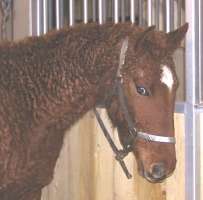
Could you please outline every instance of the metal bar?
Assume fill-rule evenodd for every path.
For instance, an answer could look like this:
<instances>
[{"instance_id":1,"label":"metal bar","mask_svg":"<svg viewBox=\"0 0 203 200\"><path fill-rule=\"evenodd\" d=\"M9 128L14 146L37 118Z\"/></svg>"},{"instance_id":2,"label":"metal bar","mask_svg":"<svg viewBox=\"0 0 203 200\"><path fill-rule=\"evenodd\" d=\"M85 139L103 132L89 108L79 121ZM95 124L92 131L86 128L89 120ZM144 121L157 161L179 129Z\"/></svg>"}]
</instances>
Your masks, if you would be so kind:
<instances>
[{"instance_id":1,"label":"metal bar","mask_svg":"<svg viewBox=\"0 0 203 200\"><path fill-rule=\"evenodd\" d=\"M186 130L185 137L185 149L186 161L185 166L186 164L185 175L186 181L185 186L186 196L186 200L200 200L200 138L199 121L196 107L197 101L197 90L198 78L199 58L199 18L197 17L199 13L200 4L201 0L195 1L186 0L186 20L189 24L189 28L188 32L186 36L186 74L186 111L185 132Z\"/></svg>"},{"instance_id":2,"label":"metal bar","mask_svg":"<svg viewBox=\"0 0 203 200\"><path fill-rule=\"evenodd\" d=\"M183 3L182 5L182 0L178 0L177 3L177 19L178 17L177 22L177 27L180 27L181 26L182 14L182 7Z\"/></svg>"},{"instance_id":3,"label":"metal bar","mask_svg":"<svg viewBox=\"0 0 203 200\"><path fill-rule=\"evenodd\" d=\"M201 113L202 115L203 111L203 105L198 105L194 108L196 109L196 113L200 114ZM201 134L202 134L202 133L201 132Z\"/></svg>"},{"instance_id":4,"label":"metal bar","mask_svg":"<svg viewBox=\"0 0 203 200\"><path fill-rule=\"evenodd\" d=\"M173 0L166 0L166 32L169 32L174 29L174 4Z\"/></svg>"},{"instance_id":5,"label":"metal bar","mask_svg":"<svg viewBox=\"0 0 203 200\"><path fill-rule=\"evenodd\" d=\"M203 16L203 12L202 10L203 6L203 2L200 0L199 3L199 9L198 7L199 11L199 84L198 82L199 87L198 90L199 88L198 95L198 104L203 104L203 18L202 20Z\"/></svg>"},{"instance_id":6,"label":"metal bar","mask_svg":"<svg viewBox=\"0 0 203 200\"><path fill-rule=\"evenodd\" d=\"M130 3L130 17L131 23L135 23L135 0L131 0Z\"/></svg>"},{"instance_id":7,"label":"metal bar","mask_svg":"<svg viewBox=\"0 0 203 200\"><path fill-rule=\"evenodd\" d=\"M106 22L107 14L106 0L103 0L103 6L102 4L103 8L103 22Z\"/></svg>"},{"instance_id":8,"label":"metal bar","mask_svg":"<svg viewBox=\"0 0 203 200\"><path fill-rule=\"evenodd\" d=\"M59 29L63 27L63 0L56 0L56 29Z\"/></svg>"},{"instance_id":9,"label":"metal bar","mask_svg":"<svg viewBox=\"0 0 203 200\"><path fill-rule=\"evenodd\" d=\"M139 0L139 25L142 26L143 24L143 1L141 0ZM132 1L133 0L131 0L131 1Z\"/></svg>"},{"instance_id":10,"label":"metal bar","mask_svg":"<svg viewBox=\"0 0 203 200\"><path fill-rule=\"evenodd\" d=\"M157 29L159 29L159 22L160 8L160 0L155 0L155 24Z\"/></svg>"},{"instance_id":11,"label":"metal bar","mask_svg":"<svg viewBox=\"0 0 203 200\"><path fill-rule=\"evenodd\" d=\"M42 7L42 3L41 5L42 1L41 0L37 0L37 36L41 35L43 33L42 26L42 17L43 15L42 14L43 12Z\"/></svg>"},{"instance_id":12,"label":"metal bar","mask_svg":"<svg viewBox=\"0 0 203 200\"><path fill-rule=\"evenodd\" d=\"M97 17L96 10L96 6L97 8L96 4L96 0L92 0L92 14L93 22L96 22L96 15Z\"/></svg>"},{"instance_id":13,"label":"metal bar","mask_svg":"<svg viewBox=\"0 0 203 200\"><path fill-rule=\"evenodd\" d=\"M151 26L152 24L152 7L153 9L152 4L152 0L148 0L147 9L148 22L148 26Z\"/></svg>"},{"instance_id":14,"label":"metal bar","mask_svg":"<svg viewBox=\"0 0 203 200\"><path fill-rule=\"evenodd\" d=\"M53 28L53 23L54 25L53 20L53 1L46 0L48 1L48 30Z\"/></svg>"},{"instance_id":15,"label":"metal bar","mask_svg":"<svg viewBox=\"0 0 203 200\"><path fill-rule=\"evenodd\" d=\"M186 200L201 200L200 195L200 175L201 171L200 166L200 131L199 127L200 125L200 121L198 112L193 105L192 105L188 103L186 105L186 113L185 128L186 132L185 137L185 152L186 158L185 171L186 187L185 185L186 191Z\"/></svg>"},{"instance_id":16,"label":"metal bar","mask_svg":"<svg viewBox=\"0 0 203 200\"><path fill-rule=\"evenodd\" d=\"M161 0L161 14L162 12L161 18L161 22L160 26L161 30L167 31L166 30L166 0Z\"/></svg>"},{"instance_id":17,"label":"metal bar","mask_svg":"<svg viewBox=\"0 0 203 200\"><path fill-rule=\"evenodd\" d=\"M83 21L85 24L88 23L88 0L83 0Z\"/></svg>"},{"instance_id":18,"label":"metal bar","mask_svg":"<svg viewBox=\"0 0 203 200\"><path fill-rule=\"evenodd\" d=\"M170 0L170 11L171 11L170 15L171 19L171 23L170 26L171 30L174 30L174 0Z\"/></svg>"},{"instance_id":19,"label":"metal bar","mask_svg":"<svg viewBox=\"0 0 203 200\"><path fill-rule=\"evenodd\" d=\"M183 113L184 114L186 110L186 103L184 102L176 102L175 107L175 113Z\"/></svg>"},{"instance_id":20,"label":"metal bar","mask_svg":"<svg viewBox=\"0 0 203 200\"><path fill-rule=\"evenodd\" d=\"M48 0L43 0L43 32L44 34L48 32Z\"/></svg>"},{"instance_id":21,"label":"metal bar","mask_svg":"<svg viewBox=\"0 0 203 200\"><path fill-rule=\"evenodd\" d=\"M75 11L74 13L75 7L75 0L69 0L69 25L72 26L74 25L75 21L75 13L74 15Z\"/></svg>"},{"instance_id":22,"label":"metal bar","mask_svg":"<svg viewBox=\"0 0 203 200\"><path fill-rule=\"evenodd\" d=\"M103 24L103 5L102 0L99 0L98 5L99 19L99 24Z\"/></svg>"},{"instance_id":23,"label":"metal bar","mask_svg":"<svg viewBox=\"0 0 203 200\"><path fill-rule=\"evenodd\" d=\"M166 32L170 32L171 28L170 25L171 21L171 17L170 13L171 15L170 4L170 0L166 0Z\"/></svg>"},{"instance_id":24,"label":"metal bar","mask_svg":"<svg viewBox=\"0 0 203 200\"><path fill-rule=\"evenodd\" d=\"M31 37L34 33L34 22L33 18L34 12L33 12L35 9L34 10L35 6L35 5L32 0L29 0L29 34Z\"/></svg>"},{"instance_id":25,"label":"metal bar","mask_svg":"<svg viewBox=\"0 0 203 200\"><path fill-rule=\"evenodd\" d=\"M115 24L119 22L119 0L114 0L114 22Z\"/></svg>"},{"instance_id":26,"label":"metal bar","mask_svg":"<svg viewBox=\"0 0 203 200\"><path fill-rule=\"evenodd\" d=\"M60 27L60 0L56 0L56 28L59 29Z\"/></svg>"},{"instance_id":27,"label":"metal bar","mask_svg":"<svg viewBox=\"0 0 203 200\"><path fill-rule=\"evenodd\" d=\"M126 10L125 5L125 0L121 0L121 21L124 22L125 22L125 8Z\"/></svg>"}]
</instances>

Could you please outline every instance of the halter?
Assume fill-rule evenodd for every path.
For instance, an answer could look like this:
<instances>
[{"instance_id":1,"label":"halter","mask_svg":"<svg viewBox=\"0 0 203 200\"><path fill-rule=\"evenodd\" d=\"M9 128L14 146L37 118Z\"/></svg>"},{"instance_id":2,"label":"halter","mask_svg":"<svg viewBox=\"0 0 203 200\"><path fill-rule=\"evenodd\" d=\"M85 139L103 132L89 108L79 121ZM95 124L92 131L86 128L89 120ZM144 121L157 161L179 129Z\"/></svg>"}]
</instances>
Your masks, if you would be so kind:
<instances>
[{"instance_id":1,"label":"halter","mask_svg":"<svg viewBox=\"0 0 203 200\"><path fill-rule=\"evenodd\" d=\"M123 66L125 62L126 53L128 48L128 38L125 38L125 39L122 44L120 55L119 66L116 75L116 82L115 82L120 104L121 105L121 109L124 115L124 117L128 125L128 134L129 132L128 140L127 144L125 144L123 149L122 150L118 150L104 124L96 108L94 110L97 120L100 126L103 131L104 135L109 143L112 149L116 156L115 156L122 168L127 177L127 178L131 178L132 176L128 171L128 170L123 160L128 154L128 153L132 151L132 144L135 139L141 139L150 142L168 143L175 144L175 137L160 136L160 135L146 133L146 132L139 131L135 128L134 123L129 113L127 106L127 102L123 89L123 77L121 71Z\"/></svg>"}]
</instances>

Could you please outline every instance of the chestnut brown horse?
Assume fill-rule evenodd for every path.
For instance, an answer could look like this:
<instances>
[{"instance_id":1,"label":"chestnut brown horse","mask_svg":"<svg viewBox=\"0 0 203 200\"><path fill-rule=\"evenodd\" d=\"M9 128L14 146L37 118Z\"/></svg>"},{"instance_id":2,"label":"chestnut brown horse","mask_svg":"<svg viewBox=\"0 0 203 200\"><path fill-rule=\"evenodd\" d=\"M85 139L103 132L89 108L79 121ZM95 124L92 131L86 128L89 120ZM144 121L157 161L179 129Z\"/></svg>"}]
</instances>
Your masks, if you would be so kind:
<instances>
[{"instance_id":1,"label":"chestnut brown horse","mask_svg":"<svg viewBox=\"0 0 203 200\"><path fill-rule=\"evenodd\" d=\"M127 23L115 25L108 23L104 25L91 24L85 25L78 25L74 27L52 32L40 37L30 37L18 42L2 43L0 47L0 175L0 200L39 200L41 196L41 189L52 181L55 165L63 143L64 132L76 122L89 110L100 104L105 105L113 125L118 128L120 140L124 147L133 152L136 157L140 174L151 182L157 182L169 176L174 170L176 162L173 117L175 95L178 84L172 54L179 46L187 30L187 24L168 34L154 30L154 27L144 29Z\"/></svg>"}]
</instances>

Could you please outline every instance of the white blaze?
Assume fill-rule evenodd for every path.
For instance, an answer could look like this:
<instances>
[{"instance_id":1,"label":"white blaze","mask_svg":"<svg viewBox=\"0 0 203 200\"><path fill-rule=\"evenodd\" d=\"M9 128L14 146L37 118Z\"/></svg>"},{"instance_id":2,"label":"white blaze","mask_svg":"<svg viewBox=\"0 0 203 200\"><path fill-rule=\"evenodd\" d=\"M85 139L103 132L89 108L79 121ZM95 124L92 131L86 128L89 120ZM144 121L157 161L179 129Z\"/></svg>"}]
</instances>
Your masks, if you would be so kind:
<instances>
[{"instance_id":1,"label":"white blaze","mask_svg":"<svg viewBox=\"0 0 203 200\"><path fill-rule=\"evenodd\" d=\"M173 90L172 89L174 83L173 74L171 70L168 66L164 65L163 65L161 69L162 70L161 77L161 82L165 84L169 89L169 90Z\"/></svg>"}]
</instances>

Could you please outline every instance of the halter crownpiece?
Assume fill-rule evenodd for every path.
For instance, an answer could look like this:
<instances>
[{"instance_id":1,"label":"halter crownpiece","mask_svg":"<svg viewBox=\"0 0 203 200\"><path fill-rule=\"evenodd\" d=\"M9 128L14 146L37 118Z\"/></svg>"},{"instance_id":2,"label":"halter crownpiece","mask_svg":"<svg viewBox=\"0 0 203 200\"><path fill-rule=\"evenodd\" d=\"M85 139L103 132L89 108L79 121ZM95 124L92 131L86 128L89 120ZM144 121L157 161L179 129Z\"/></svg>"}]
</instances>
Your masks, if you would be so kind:
<instances>
[{"instance_id":1,"label":"halter crownpiece","mask_svg":"<svg viewBox=\"0 0 203 200\"><path fill-rule=\"evenodd\" d=\"M123 42L122 44L119 61L119 66L116 75L116 82L115 82L119 99L119 100L124 117L128 125L129 138L128 143L124 145L124 149L120 150L118 150L104 124L96 108L94 110L97 120L104 134L112 149L116 156L116 159L120 164L123 170L127 177L127 178L131 178L132 176L128 171L128 170L123 160L128 154L128 153L132 151L132 144L135 139L142 139L149 142L169 143L176 144L175 137L162 136L139 131L135 128L134 123L131 116L130 115L127 106L127 102L123 89L123 77L121 72L122 70L123 65L125 64L125 60L126 54L128 47L128 37L126 37Z\"/></svg>"},{"instance_id":2,"label":"halter crownpiece","mask_svg":"<svg viewBox=\"0 0 203 200\"><path fill-rule=\"evenodd\" d=\"M126 37L123 42L122 45L120 54L119 65L116 76L118 78L122 78L121 70L123 65L124 65L125 61L126 54L128 47L128 37Z\"/></svg>"}]
</instances>

